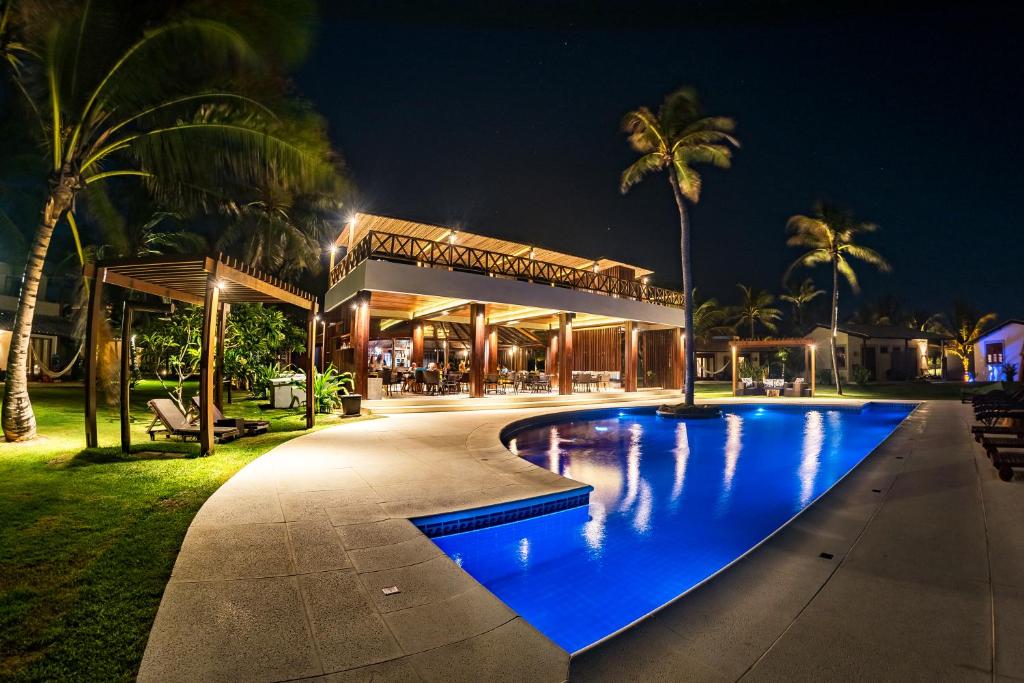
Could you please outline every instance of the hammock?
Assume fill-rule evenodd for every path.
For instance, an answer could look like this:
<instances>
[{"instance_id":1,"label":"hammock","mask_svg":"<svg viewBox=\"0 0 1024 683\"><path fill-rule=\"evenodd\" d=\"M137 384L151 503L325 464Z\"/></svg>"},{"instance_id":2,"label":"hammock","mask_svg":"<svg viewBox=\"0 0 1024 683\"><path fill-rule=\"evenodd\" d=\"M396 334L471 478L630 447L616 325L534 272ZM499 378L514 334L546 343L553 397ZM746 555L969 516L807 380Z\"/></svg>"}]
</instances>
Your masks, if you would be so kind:
<instances>
[{"instance_id":1,"label":"hammock","mask_svg":"<svg viewBox=\"0 0 1024 683\"><path fill-rule=\"evenodd\" d=\"M52 379L56 379L61 377L71 371L80 356L84 346L84 341L79 346L72 359L64 369L57 372L55 372L48 368L43 360L37 356L33 344L29 343L30 355L30 364L35 358L35 363L38 364L43 374Z\"/></svg>"}]
</instances>

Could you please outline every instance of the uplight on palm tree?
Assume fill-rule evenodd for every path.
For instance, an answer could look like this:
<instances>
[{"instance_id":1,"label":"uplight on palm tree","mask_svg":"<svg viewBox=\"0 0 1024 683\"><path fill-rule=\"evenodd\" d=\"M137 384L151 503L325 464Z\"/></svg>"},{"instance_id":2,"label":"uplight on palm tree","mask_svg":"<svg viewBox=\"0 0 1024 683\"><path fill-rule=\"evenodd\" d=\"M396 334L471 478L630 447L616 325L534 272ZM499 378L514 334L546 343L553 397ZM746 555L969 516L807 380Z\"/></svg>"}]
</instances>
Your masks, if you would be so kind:
<instances>
[{"instance_id":1,"label":"uplight on palm tree","mask_svg":"<svg viewBox=\"0 0 1024 683\"><path fill-rule=\"evenodd\" d=\"M652 172L664 173L673 192L680 220L680 249L684 299L684 330L686 358L684 384L684 403L692 406L694 399L695 348L694 343L694 308L691 295L694 289L691 264L690 231L686 202L697 203L700 198L702 179L694 166L708 164L722 168L730 168L733 148L740 144L732 134L736 124L732 118L705 116L696 92L690 88L683 88L668 95L656 114L645 106L630 112L624 117L623 128L628 135L631 147L642 155L622 173L620 190L624 193Z\"/></svg>"},{"instance_id":2,"label":"uplight on palm tree","mask_svg":"<svg viewBox=\"0 0 1024 683\"><path fill-rule=\"evenodd\" d=\"M736 285L741 291L741 303L734 310L733 321L737 329L742 326L749 326L749 339L755 339L755 326L759 325L770 333L777 333L777 323L782 317L782 311L774 306L775 296L765 290L756 290L752 287L741 284Z\"/></svg>"},{"instance_id":3,"label":"uplight on palm tree","mask_svg":"<svg viewBox=\"0 0 1024 683\"><path fill-rule=\"evenodd\" d=\"M933 329L950 337L948 349L961 361L963 368L963 380L968 383L971 379L971 369L973 365L974 351L976 345L988 327L997 319L997 315L992 312L982 314L963 301L956 301L951 316L940 315L932 319L932 325Z\"/></svg>"},{"instance_id":4,"label":"uplight on palm tree","mask_svg":"<svg viewBox=\"0 0 1024 683\"><path fill-rule=\"evenodd\" d=\"M891 271L891 265L875 250L855 243L855 239L860 235L877 231L878 226L873 223L855 221L852 212L818 201L813 216L795 215L788 220L787 228L791 234L786 245L808 250L789 265L784 280L798 267L812 267L819 264L830 264L832 271L832 295L830 349L833 373L838 394L842 395L842 386L838 369L836 343L839 299L839 279L841 275L855 293L859 291L859 283L850 261L859 260L874 266L883 272Z\"/></svg>"},{"instance_id":5,"label":"uplight on palm tree","mask_svg":"<svg viewBox=\"0 0 1024 683\"><path fill-rule=\"evenodd\" d=\"M23 96L20 102L31 121L25 132L38 134L49 165L48 189L29 248L11 342L3 402L2 427L7 440L31 439L37 431L27 386L29 344L40 279L54 229L67 219L81 256L83 249L75 226L74 203L84 187L103 182L141 182L149 192L170 206L206 207L221 202L232 187L256 185L269 175L283 182L315 187L331 182L335 172L317 148L311 148L301 136L295 136L267 106L239 92L232 86L256 78L263 63L260 50L236 27L218 19L199 16L199 5L180 15L150 17L122 16L124 8L97 2L45 16L37 14L21 26L7 25L3 31L24 46L16 68L7 69ZM281 25L279 34L290 35L288 26Z\"/></svg>"}]
</instances>

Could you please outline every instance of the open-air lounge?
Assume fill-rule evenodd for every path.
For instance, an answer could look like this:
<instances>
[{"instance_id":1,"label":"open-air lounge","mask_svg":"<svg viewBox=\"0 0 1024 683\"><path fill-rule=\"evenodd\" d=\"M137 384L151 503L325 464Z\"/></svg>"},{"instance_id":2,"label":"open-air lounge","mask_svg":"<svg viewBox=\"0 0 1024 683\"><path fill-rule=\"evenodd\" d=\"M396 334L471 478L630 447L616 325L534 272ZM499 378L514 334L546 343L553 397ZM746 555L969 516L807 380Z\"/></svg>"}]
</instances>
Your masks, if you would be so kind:
<instances>
[{"instance_id":1,"label":"open-air lounge","mask_svg":"<svg viewBox=\"0 0 1024 683\"><path fill-rule=\"evenodd\" d=\"M628 392L655 388L680 389L683 375L682 293L647 284L651 270L609 259L592 259L443 227L360 213L347 223L335 242L325 304L322 361L356 373L356 391L369 399L406 396L484 397L517 394Z\"/></svg>"},{"instance_id":2,"label":"open-air lounge","mask_svg":"<svg viewBox=\"0 0 1024 683\"><path fill-rule=\"evenodd\" d=\"M734 396L801 397L814 397L816 385L815 377L816 371L816 345L814 341L806 338L781 338L779 339L747 340L737 340L730 341L732 377L732 392ZM751 349L773 349L799 346L804 349L803 367L806 371L806 377L794 377L790 382L782 377L775 378L763 377L741 377L739 358L741 351Z\"/></svg>"}]
</instances>

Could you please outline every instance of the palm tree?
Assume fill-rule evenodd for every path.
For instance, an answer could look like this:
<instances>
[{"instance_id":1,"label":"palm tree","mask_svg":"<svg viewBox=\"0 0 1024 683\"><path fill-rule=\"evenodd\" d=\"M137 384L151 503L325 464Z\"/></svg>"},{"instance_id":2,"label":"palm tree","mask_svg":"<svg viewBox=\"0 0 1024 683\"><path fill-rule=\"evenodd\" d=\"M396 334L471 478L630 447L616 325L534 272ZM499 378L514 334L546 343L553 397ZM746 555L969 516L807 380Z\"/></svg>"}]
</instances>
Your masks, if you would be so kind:
<instances>
[{"instance_id":1,"label":"palm tree","mask_svg":"<svg viewBox=\"0 0 1024 683\"><path fill-rule=\"evenodd\" d=\"M340 206L336 198L327 193L297 195L286 187L267 186L258 190L250 199L227 204L222 211L232 220L223 232L218 244L223 249L241 252L247 262L282 279L291 280L305 272L318 273L321 265L322 245L334 226Z\"/></svg>"},{"instance_id":2,"label":"palm tree","mask_svg":"<svg viewBox=\"0 0 1024 683\"><path fill-rule=\"evenodd\" d=\"M970 373L973 366L974 348L990 324L996 320L997 315L991 312L982 314L964 301L954 301L952 316L939 316L933 320L933 329L951 337L949 350L963 363L963 381L970 382Z\"/></svg>"},{"instance_id":3,"label":"palm tree","mask_svg":"<svg viewBox=\"0 0 1024 683\"><path fill-rule=\"evenodd\" d=\"M716 299L712 298L698 302L696 289L694 292L694 301L693 324L695 341L706 345L716 336L731 335L733 331L726 323L728 316L728 311L719 305Z\"/></svg>"},{"instance_id":4,"label":"palm tree","mask_svg":"<svg viewBox=\"0 0 1024 683\"><path fill-rule=\"evenodd\" d=\"M780 295L780 299L791 304L793 310L795 326L799 328L803 326L803 318L804 308L817 297L825 293L825 291L816 287L812 278L808 277L800 284L799 288L795 289L791 287L787 287L788 292Z\"/></svg>"},{"instance_id":5,"label":"palm tree","mask_svg":"<svg viewBox=\"0 0 1024 683\"><path fill-rule=\"evenodd\" d=\"M740 305L734 309L732 320L737 329L743 325L749 325L750 339L755 338L755 323L759 324L771 333L776 333L778 328L776 323L782 318L782 311L772 306L775 300L775 296L765 290L756 290L751 287L740 284L736 285L742 292Z\"/></svg>"},{"instance_id":6,"label":"palm tree","mask_svg":"<svg viewBox=\"0 0 1024 683\"><path fill-rule=\"evenodd\" d=\"M691 266L690 231L686 202L698 203L703 179L693 166L700 164L711 164L720 168L730 168L732 152L730 146L738 147L739 143L732 135L736 123L730 117L705 117L697 93L692 88L683 88L670 94L655 114L645 106L625 114L623 125L631 147L642 155L624 171L621 178L620 189L623 194L652 172L664 172L673 193L680 220L680 249L684 299L684 326L686 361L684 384L684 403L692 406L694 398L694 376L695 360L693 304L691 295L694 289Z\"/></svg>"},{"instance_id":7,"label":"palm tree","mask_svg":"<svg viewBox=\"0 0 1024 683\"><path fill-rule=\"evenodd\" d=\"M158 199L168 205L204 209L221 200L239 186L253 186L269 175L286 182L317 187L331 181L333 169L322 157L321 150L282 132L288 129L268 107L228 86L255 81L264 60L254 46L266 47L266 30L257 44L227 22L199 14L207 5L200 3L179 15L141 16L150 6L125 5L96 1L4 29L26 47L17 69L8 69L32 123L25 132L38 132L49 166L48 187L39 222L30 241L19 305L13 326L1 423L7 441L33 438L37 428L27 388L28 349L39 283L50 242L58 223L66 219L82 253L72 205L85 186L108 181L140 181ZM281 25L280 36L296 35L291 26ZM277 13L276 21L287 21L288 13ZM299 11L294 20L305 22Z\"/></svg>"},{"instance_id":8,"label":"palm tree","mask_svg":"<svg viewBox=\"0 0 1024 683\"><path fill-rule=\"evenodd\" d=\"M855 293L859 291L858 279L850 263L850 259L857 259L875 266L885 273L891 270L889 263L875 250L855 243L855 238L861 234L875 232L878 228L876 224L855 221L852 212L818 201L813 216L795 215L788 220L787 229L792 233L787 242L787 246L804 248L808 250L794 261L787 270L784 279L788 279L791 272L799 266L811 267L821 263L831 264L833 285L831 311L831 325L830 348L833 373L838 394L842 395L841 381L838 371L836 341L838 320L839 276L844 278Z\"/></svg>"}]
</instances>

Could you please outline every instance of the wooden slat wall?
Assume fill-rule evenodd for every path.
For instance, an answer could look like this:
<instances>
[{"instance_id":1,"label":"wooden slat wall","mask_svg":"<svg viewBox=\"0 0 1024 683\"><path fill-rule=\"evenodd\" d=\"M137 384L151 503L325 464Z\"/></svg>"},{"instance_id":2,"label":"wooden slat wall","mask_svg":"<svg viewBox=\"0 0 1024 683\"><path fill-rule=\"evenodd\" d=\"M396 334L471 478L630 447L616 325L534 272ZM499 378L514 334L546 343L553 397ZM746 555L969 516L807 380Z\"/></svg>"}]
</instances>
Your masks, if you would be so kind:
<instances>
[{"instance_id":1,"label":"wooden slat wall","mask_svg":"<svg viewBox=\"0 0 1024 683\"><path fill-rule=\"evenodd\" d=\"M640 332L639 351L639 387L671 387L673 383L672 374L674 360L672 337L674 330L652 330Z\"/></svg>"},{"instance_id":2,"label":"wooden slat wall","mask_svg":"<svg viewBox=\"0 0 1024 683\"><path fill-rule=\"evenodd\" d=\"M623 359L622 334L617 327L609 327L589 330L574 330L573 339L573 369L577 371L622 371Z\"/></svg>"}]
</instances>

